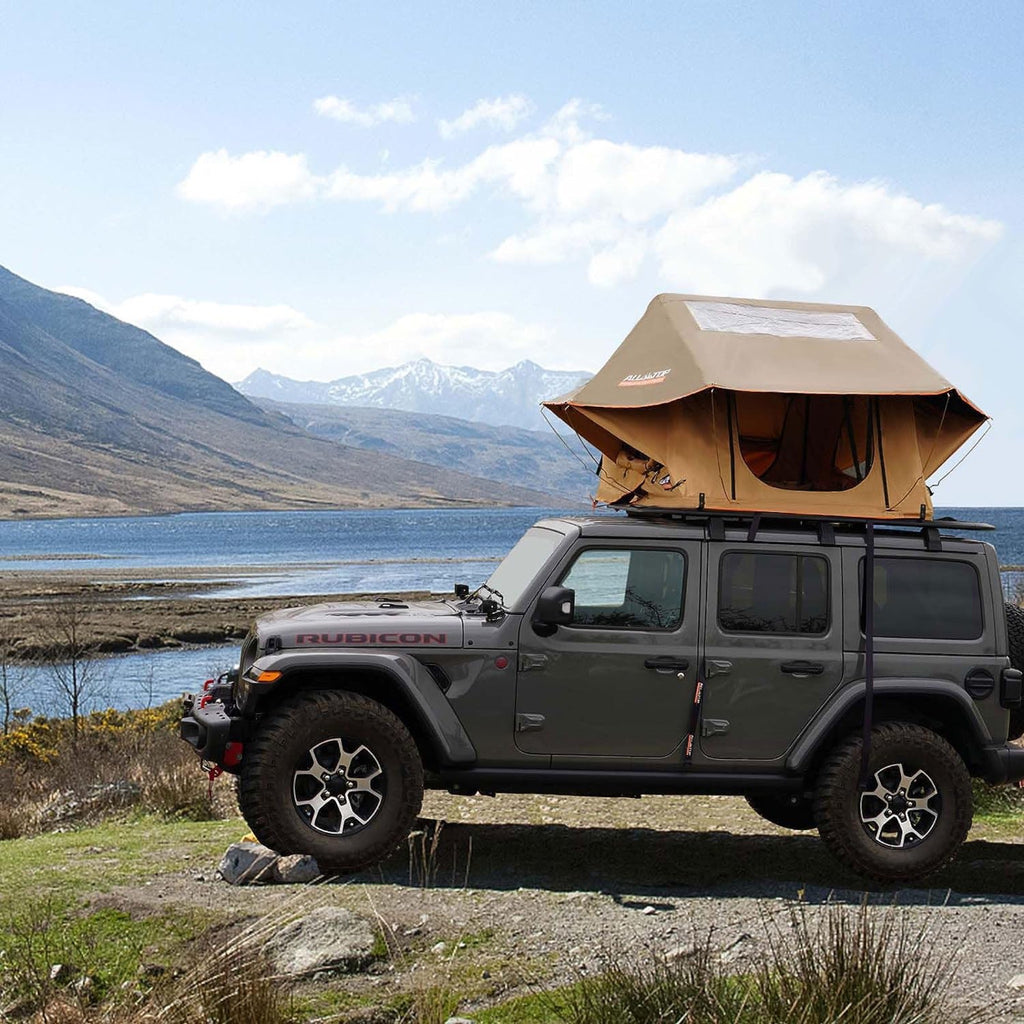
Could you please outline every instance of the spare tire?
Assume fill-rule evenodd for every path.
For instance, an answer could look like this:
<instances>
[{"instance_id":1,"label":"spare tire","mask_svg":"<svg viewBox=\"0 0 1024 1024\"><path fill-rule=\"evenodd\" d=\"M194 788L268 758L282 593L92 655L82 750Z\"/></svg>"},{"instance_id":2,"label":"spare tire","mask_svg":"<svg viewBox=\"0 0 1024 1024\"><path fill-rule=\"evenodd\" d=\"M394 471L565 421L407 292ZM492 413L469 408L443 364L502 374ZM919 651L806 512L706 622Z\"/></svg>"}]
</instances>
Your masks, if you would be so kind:
<instances>
[{"instance_id":1,"label":"spare tire","mask_svg":"<svg viewBox=\"0 0 1024 1024\"><path fill-rule=\"evenodd\" d=\"M1014 604L1007 602L1005 608L1010 662L1013 667L1024 672L1024 609ZM1010 716L1010 725L1008 739L1013 740L1024 735L1024 707L1011 710Z\"/></svg>"}]
</instances>

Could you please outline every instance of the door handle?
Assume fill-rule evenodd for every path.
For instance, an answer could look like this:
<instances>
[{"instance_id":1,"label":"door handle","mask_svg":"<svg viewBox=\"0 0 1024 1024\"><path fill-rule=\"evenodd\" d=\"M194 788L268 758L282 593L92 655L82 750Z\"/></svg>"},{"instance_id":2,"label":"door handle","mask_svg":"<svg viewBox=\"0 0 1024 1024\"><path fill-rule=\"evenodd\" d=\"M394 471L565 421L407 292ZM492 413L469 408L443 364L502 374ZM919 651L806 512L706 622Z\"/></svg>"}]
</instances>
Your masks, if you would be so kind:
<instances>
[{"instance_id":1,"label":"door handle","mask_svg":"<svg viewBox=\"0 0 1024 1024\"><path fill-rule=\"evenodd\" d=\"M669 656L644 659L644 664L645 668L652 669L656 671L664 673L675 672L685 672L689 667L690 663L688 659L682 659Z\"/></svg>"},{"instance_id":2,"label":"door handle","mask_svg":"<svg viewBox=\"0 0 1024 1024\"><path fill-rule=\"evenodd\" d=\"M824 671L824 663L800 660L780 664L780 671L787 674L791 674L797 677L806 677L812 675L821 675Z\"/></svg>"},{"instance_id":3,"label":"door handle","mask_svg":"<svg viewBox=\"0 0 1024 1024\"><path fill-rule=\"evenodd\" d=\"M706 676L710 678L716 675L721 675L728 674L733 669L733 662L726 660L708 660L706 663Z\"/></svg>"}]
</instances>

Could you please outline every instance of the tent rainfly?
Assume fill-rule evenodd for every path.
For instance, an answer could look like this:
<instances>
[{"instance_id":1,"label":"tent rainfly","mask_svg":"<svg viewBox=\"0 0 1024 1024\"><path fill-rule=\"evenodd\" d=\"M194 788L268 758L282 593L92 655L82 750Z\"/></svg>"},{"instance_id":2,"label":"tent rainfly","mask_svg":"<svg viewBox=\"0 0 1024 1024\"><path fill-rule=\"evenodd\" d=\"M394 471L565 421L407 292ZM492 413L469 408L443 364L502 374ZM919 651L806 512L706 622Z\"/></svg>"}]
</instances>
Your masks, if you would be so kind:
<instances>
[{"instance_id":1,"label":"tent rainfly","mask_svg":"<svg viewBox=\"0 0 1024 1024\"><path fill-rule=\"evenodd\" d=\"M988 418L901 340L872 309L865 307L663 294L656 297L626 339L593 378L573 392L543 404L601 452L597 500L614 505L890 519L932 519L932 503L926 481Z\"/></svg>"}]
</instances>

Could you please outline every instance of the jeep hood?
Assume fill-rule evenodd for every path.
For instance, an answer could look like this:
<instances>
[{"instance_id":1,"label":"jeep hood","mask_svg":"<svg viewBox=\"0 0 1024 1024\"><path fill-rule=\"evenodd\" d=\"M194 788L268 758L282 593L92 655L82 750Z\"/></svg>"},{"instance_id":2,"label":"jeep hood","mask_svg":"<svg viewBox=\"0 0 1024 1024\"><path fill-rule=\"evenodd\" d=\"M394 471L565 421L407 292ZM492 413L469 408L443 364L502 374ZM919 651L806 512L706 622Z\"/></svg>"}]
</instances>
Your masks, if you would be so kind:
<instances>
[{"instance_id":1,"label":"jeep hood","mask_svg":"<svg viewBox=\"0 0 1024 1024\"><path fill-rule=\"evenodd\" d=\"M311 649L333 647L398 647L402 648L437 647L459 648L463 646L463 621L455 607L446 601L407 602L395 601L326 603L277 611L259 618L256 624L260 652L266 650L269 639L272 649Z\"/></svg>"}]
</instances>

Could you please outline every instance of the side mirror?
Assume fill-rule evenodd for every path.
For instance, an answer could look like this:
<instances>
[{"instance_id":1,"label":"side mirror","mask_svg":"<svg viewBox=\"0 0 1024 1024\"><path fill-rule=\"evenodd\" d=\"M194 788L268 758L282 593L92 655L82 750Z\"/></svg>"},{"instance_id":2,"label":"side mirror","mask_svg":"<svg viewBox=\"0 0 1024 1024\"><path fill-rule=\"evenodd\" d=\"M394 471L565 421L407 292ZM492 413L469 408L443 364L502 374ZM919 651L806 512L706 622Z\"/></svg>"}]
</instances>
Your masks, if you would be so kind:
<instances>
[{"instance_id":1,"label":"side mirror","mask_svg":"<svg viewBox=\"0 0 1024 1024\"><path fill-rule=\"evenodd\" d=\"M558 625L567 625L573 621L575 606L575 593L573 589L557 586L545 588L538 600L532 623L537 634L546 636L553 634Z\"/></svg>"}]
</instances>

